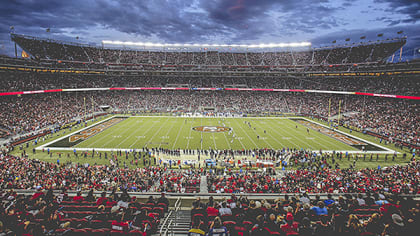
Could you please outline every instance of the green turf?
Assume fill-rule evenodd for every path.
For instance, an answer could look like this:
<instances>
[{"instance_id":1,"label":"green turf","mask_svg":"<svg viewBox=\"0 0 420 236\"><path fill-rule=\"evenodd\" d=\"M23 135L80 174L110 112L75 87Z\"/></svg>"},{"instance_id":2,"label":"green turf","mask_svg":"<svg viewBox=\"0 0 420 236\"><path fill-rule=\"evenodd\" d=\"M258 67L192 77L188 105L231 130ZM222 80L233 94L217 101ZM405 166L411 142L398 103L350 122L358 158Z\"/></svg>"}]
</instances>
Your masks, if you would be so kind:
<instances>
[{"instance_id":1,"label":"green turf","mask_svg":"<svg viewBox=\"0 0 420 236\"><path fill-rule=\"evenodd\" d=\"M229 149L239 150L243 149L266 148L278 149L287 148L301 148L315 150L357 150L357 149L316 131L311 129L308 135L306 127L288 119L230 118L187 118L165 117L131 117L74 146L77 148L98 148L121 149L139 149L145 147L152 147L174 149L207 149L211 148L216 150ZM225 126L233 129L232 134L225 132L209 133L196 131L192 129L199 126ZM245 123L246 122L251 122L251 128Z\"/></svg>"},{"instance_id":2,"label":"green turf","mask_svg":"<svg viewBox=\"0 0 420 236\"><path fill-rule=\"evenodd\" d=\"M358 150L330 137L312 130L307 134L305 127L292 120L275 118L271 119L261 118L201 118L165 117L152 117L131 117L78 144L76 147L121 149L123 148L138 149L144 146L151 147L190 149L204 148L223 149L227 148L236 149L270 148L279 149L286 147L308 148L314 150ZM33 154L32 149L36 147L58 139L64 135L69 134L69 129L48 136L44 142L40 141L36 146L31 142L28 148L23 147L29 158L34 158L50 162L56 162L62 152L60 163L73 162L95 164L109 164L109 159L104 159L104 151L101 151L102 158L89 156L85 158L79 154L78 159L69 151L52 151L52 157L45 152L38 150ZM387 161L384 160L384 154L380 155L379 161L376 161L376 154L371 162L369 153L365 161L359 159L356 168L375 168L379 165L383 167L395 164L403 164L408 162L410 154L405 161L400 153L394 162L390 154ZM228 127L233 128L236 137L231 144L232 136L226 132L218 133L204 133L192 130L197 126L223 126L223 122ZM139 162L138 166L129 164L134 157L130 153L128 161L124 156L118 158L121 165L125 162L129 168L143 167L143 161ZM378 139L374 137L353 131L351 134L366 140L379 144ZM347 168L354 161L343 158L339 163L341 168ZM161 155L157 158L186 159L195 159L195 156L175 157ZM406 149L401 150L389 145L380 144L391 149L409 154ZM12 154L21 155L22 151L18 146ZM71 132L77 131L85 126L72 127ZM107 117L103 117L95 122L89 121L89 126ZM248 127L244 122L251 122L252 128ZM350 132L344 128L339 128L344 132ZM260 135L260 140L257 139L256 135ZM69 152L71 157L66 157ZM108 158L112 152L108 152ZM315 122L324 123L317 120ZM267 133L263 134L265 129Z\"/></svg>"},{"instance_id":3,"label":"green turf","mask_svg":"<svg viewBox=\"0 0 420 236\"><path fill-rule=\"evenodd\" d=\"M72 151L51 151L52 155L48 155L47 150L41 151L36 151L35 155L31 150L29 150L28 148L27 153L28 157L32 159L36 159L48 162L57 163L58 158L60 160L60 164L64 164L69 162L76 163L84 164L86 163L92 165L110 165L111 152L102 152L102 156L101 158L96 154L93 158L90 151L87 156L88 157L84 157L83 152L79 151L78 153L78 157L74 156ZM124 152L121 156L117 155L118 160L121 167L125 164L130 168L140 167L138 168L150 166L148 162L144 166L142 158L136 165L132 154L129 155L127 160L126 158ZM16 151L13 154L18 155L21 153ZM105 153L107 153L108 157L109 158L105 159ZM150 165L154 166L153 158ZM59 155L61 152L61 158ZM149 158L146 159L149 161Z\"/></svg>"}]
</instances>

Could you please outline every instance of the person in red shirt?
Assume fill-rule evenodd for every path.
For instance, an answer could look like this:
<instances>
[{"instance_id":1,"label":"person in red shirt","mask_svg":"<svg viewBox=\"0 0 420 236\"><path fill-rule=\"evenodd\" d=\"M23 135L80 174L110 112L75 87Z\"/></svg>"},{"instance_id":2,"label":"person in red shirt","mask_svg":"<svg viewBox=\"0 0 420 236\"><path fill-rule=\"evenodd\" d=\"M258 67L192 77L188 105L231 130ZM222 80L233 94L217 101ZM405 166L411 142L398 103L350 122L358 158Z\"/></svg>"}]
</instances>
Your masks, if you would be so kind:
<instances>
[{"instance_id":1,"label":"person in red shirt","mask_svg":"<svg viewBox=\"0 0 420 236\"><path fill-rule=\"evenodd\" d=\"M39 185L37 188L37 192L36 192L32 195L31 200L35 200L42 196L44 196L44 192L43 194L42 189Z\"/></svg>"},{"instance_id":2,"label":"person in red shirt","mask_svg":"<svg viewBox=\"0 0 420 236\"><path fill-rule=\"evenodd\" d=\"M210 205L207 207L207 215L210 216L218 216L219 214L219 210L214 207L214 204Z\"/></svg>"},{"instance_id":3,"label":"person in red shirt","mask_svg":"<svg viewBox=\"0 0 420 236\"><path fill-rule=\"evenodd\" d=\"M106 197L106 192L102 192L101 195L101 197L97 199L96 205L98 206L101 205L105 205L108 199Z\"/></svg>"},{"instance_id":4,"label":"person in red shirt","mask_svg":"<svg viewBox=\"0 0 420 236\"><path fill-rule=\"evenodd\" d=\"M82 194L80 193L82 192L78 191L76 196L73 197L73 201L76 202L80 202L84 201L84 197L80 195Z\"/></svg>"},{"instance_id":5,"label":"person in red shirt","mask_svg":"<svg viewBox=\"0 0 420 236\"><path fill-rule=\"evenodd\" d=\"M286 234L297 234L298 228L298 223L294 221L294 218L291 212L288 212L286 216L286 224L280 226L281 230Z\"/></svg>"}]
</instances>

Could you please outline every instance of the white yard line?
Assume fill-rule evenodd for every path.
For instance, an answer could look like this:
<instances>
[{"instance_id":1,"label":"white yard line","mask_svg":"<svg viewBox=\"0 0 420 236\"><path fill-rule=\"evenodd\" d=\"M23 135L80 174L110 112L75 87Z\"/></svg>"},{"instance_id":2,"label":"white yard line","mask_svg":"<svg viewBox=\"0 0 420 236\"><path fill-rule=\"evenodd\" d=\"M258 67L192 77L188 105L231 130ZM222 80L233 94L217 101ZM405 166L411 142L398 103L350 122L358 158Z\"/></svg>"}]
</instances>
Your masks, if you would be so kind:
<instances>
[{"instance_id":1,"label":"white yard line","mask_svg":"<svg viewBox=\"0 0 420 236\"><path fill-rule=\"evenodd\" d=\"M350 154L364 154L362 153L371 154L391 154L395 152L394 150L390 149L356 136L343 132L339 130L334 131L342 134L364 142L383 149L387 151L365 151L333 150L323 150L323 152L347 152ZM131 117L140 117L144 118L159 117L164 117L169 119L168 116L112 116L101 121L93 124L89 126L73 132L66 135L58 139L51 141L36 148L36 150L41 150L50 145L61 140L97 125L107 121L113 118L124 117L130 118ZM93 147L85 148L79 148L71 147L67 148L59 147L49 147L50 150L71 151L75 149L78 151L88 151L94 148L98 151L113 151L115 150L128 151L131 149L107 148L97 148ZM225 119L263 119L280 120L284 119L297 118L305 120L317 124L326 128L330 128L325 125L311 120L303 117L257 117L259 118L251 117L222 117ZM238 139L241 145L244 149L248 149L244 145L240 139ZM239 124L239 128L241 128L249 138L249 136L236 120L234 121ZM188 138L187 150L189 147L190 138ZM252 139L250 139L252 143L258 148L258 147ZM185 119L187 117L169 117L172 118L181 118ZM298 147L294 142L287 140L288 142L293 144ZM189 137L191 137L192 125L190 129ZM219 117L202 117L205 118L221 118ZM278 133L275 129L273 129L276 134L282 135ZM157 133L148 141L149 143ZM313 150L314 152L318 152L320 150ZM153 125L147 130L149 130L155 125ZM200 118L201 122L202 125L202 118ZM201 137L203 135L201 132ZM202 142L201 147L202 149Z\"/></svg>"},{"instance_id":2,"label":"white yard line","mask_svg":"<svg viewBox=\"0 0 420 236\"><path fill-rule=\"evenodd\" d=\"M306 142L304 138L297 138L299 139L307 145L313 150L315 150L315 149L310 143ZM292 131L293 129L294 128L289 128L288 124L287 126L286 124L285 128ZM314 142L318 143L319 145L323 146L323 145L316 141L315 142L315 137L314 140L313 138ZM306 127L305 125L304 127ZM295 137L297 137L296 135ZM334 146L336 146L335 144Z\"/></svg>"},{"instance_id":3,"label":"white yard line","mask_svg":"<svg viewBox=\"0 0 420 236\"><path fill-rule=\"evenodd\" d=\"M144 126L146 122L142 122L142 124L135 129L134 132L131 132L131 135L129 135L121 142L116 146L119 146L134 135L136 135L138 130L139 130ZM132 129L127 130L130 131L132 131ZM137 122L134 123L137 124ZM126 133L125 131L124 133Z\"/></svg>"},{"instance_id":4,"label":"white yard line","mask_svg":"<svg viewBox=\"0 0 420 236\"><path fill-rule=\"evenodd\" d=\"M192 137L191 135L192 131L193 125L190 125L189 135L187 139L187 145L186 149L189 149L189 144Z\"/></svg>"},{"instance_id":5,"label":"white yard line","mask_svg":"<svg viewBox=\"0 0 420 236\"><path fill-rule=\"evenodd\" d=\"M154 123L143 133L145 134L155 126L156 123L157 125L157 122L149 121L150 122ZM138 142L138 138L135 142L134 140L134 143L133 143L129 146L130 148Z\"/></svg>"},{"instance_id":6,"label":"white yard line","mask_svg":"<svg viewBox=\"0 0 420 236\"><path fill-rule=\"evenodd\" d=\"M290 139L287 139L287 142L291 143L293 145L297 148L301 145L298 145L291 140L293 139L288 140ZM280 136L282 136L284 135L280 133L276 130L278 129L274 129L272 130ZM309 144L305 142L311 149L314 149L314 147ZM280 125L277 123L274 125L277 127ZM288 124L287 126L287 123L285 127L287 128ZM290 133L296 132L294 131ZM280 127L284 128L283 126ZM296 137L295 135L294 137Z\"/></svg>"},{"instance_id":7,"label":"white yard line","mask_svg":"<svg viewBox=\"0 0 420 236\"><path fill-rule=\"evenodd\" d=\"M170 128L169 130L168 128L167 134L166 132L165 137L170 137L168 135L172 129L175 123L176 122L172 122L172 124ZM162 143L161 141L158 148L160 148L162 144Z\"/></svg>"},{"instance_id":8,"label":"white yard line","mask_svg":"<svg viewBox=\"0 0 420 236\"><path fill-rule=\"evenodd\" d=\"M248 134L236 120L235 122L239 125L240 129L242 129L245 134L251 141L255 146L258 150L259 148L259 147L252 139Z\"/></svg>"},{"instance_id":9,"label":"white yard line","mask_svg":"<svg viewBox=\"0 0 420 236\"><path fill-rule=\"evenodd\" d=\"M162 129L163 125L160 126L160 127L150 139L145 143L145 147L149 146L148 145L148 143L150 143L153 139L160 131ZM170 118L170 117L164 122L166 123Z\"/></svg>"},{"instance_id":10,"label":"white yard line","mask_svg":"<svg viewBox=\"0 0 420 236\"><path fill-rule=\"evenodd\" d=\"M395 151L386 147L384 147L382 146L369 141L358 137L341 131L339 130L334 130L334 131L342 134L353 138L370 144L377 147L384 149L388 151L387 153L394 153ZM307 121L312 122L319 125L324 127L330 129L328 126L322 124L311 120L306 118L301 118ZM374 150L373 153L375 153ZM363 153L365 152L360 152ZM382 152L377 152L380 153Z\"/></svg>"},{"instance_id":11,"label":"white yard line","mask_svg":"<svg viewBox=\"0 0 420 236\"><path fill-rule=\"evenodd\" d=\"M200 148L202 151L203 149L203 140L204 142L203 137L203 132L199 132L201 133ZM200 120L200 124L202 127L202 117Z\"/></svg>"},{"instance_id":12,"label":"white yard line","mask_svg":"<svg viewBox=\"0 0 420 236\"><path fill-rule=\"evenodd\" d=\"M274 149L276 148L272 148L274 147L270 144L264 139L262 140L271 148L269 149ZM255 130L251 128L251 130L256 134L254 135L261 136L260 134L255 131L257 130ZM259 121L254 121L256 123Z\"/></svg>"},{"instance_id":13,"label":"white yard line","mask_svg":"<svg viewBox=\"0 0 420 236\"><path fill-rule=\"evenodd\" d=\"M333 139L340 142L340 143L344 143L345 145L349 145L345 143L340 141L341 140L337 140L330 136L323 133L319 132L316 130L303 124L296 122L297 123L316 132L316 134L321 135L327 136L328 138L326 139L322 139L326 141L325 142L329 143L332 147L336 147L336 148L340 149L341 147L337 145L337 144L330 141L329 138L332 138ZM324 146L324 144L322 144L319 142L318 142L316 138L311 139L316 143L321 146Z\"/></svg>"},{"instance_id":14,"label":"white yard line","mask_svg":"<svg viewBox=\"0 0 420 236\"><path fill-rule=\"evenodd\" d=\"M94 144L107 138L112 135L114 134L112 133L108 133L110 134L105 135L89 145L90 146L94 146ZM113 141L113 139L111 138L101 146L105 148L107 144ZM130 129L124 129L125 131L124 130L123 134L127 133ZM131 125L125 125L122 127L120 128L126 127L130 127L133 125L129 124ZM80 143L75 146L76 147L80 144L82 143ZM117 146L119 146L118 144Z\"/></svg>"},{"instance_id":15,"label":"white yard line","mask_svg":"<svg viewBox=\"0 0 420 236\"><path fill-rule=\"evenodd\" d=\"M212 135L214 143L214 150L217 150L217 147L214 133L212 133Z\"/></svg>"},{"instance_id":16,"label":"white yard line","mask_svg":"<svg viewBox=\"0 0 420 236\"><path fill-rule=\"evenodd\" d=\"M242 144L241 138L240 140L238 136L238 139L237 139L241 145L244 150L246 150L247 149L243 143ZM232 126L231 125L231 122L229 121L227 121L228 125ZM232 133L234 133L234 130L231 126L232 130Z\"/></svg>"},{"instance_id":17,"label":"white yard line","mask_svg":"<svg viewBox=\"0 0 420 236\"><path fill-rule=\"evenodd\" d=\"M278 139L270 134L270 132L265 133L267 134L272 138L279 144L280 144L281 147L286 148L286 146L281 143Z\"/></svg>"},{"instance_id":18,"label":"white yard line","mask_svg":"<svg viewBox=\"0 0 420 236\"><path fill-rule=\"evenodd\" d=\"M232 149L230 143L227 138L226 133L227 132L223 132L223 134L225 138L228 145L229 149Z\"/></svg>"},{"instance_id":19,"label":"white yard line","mask_svg":"<svg viewBox=\"0 0 420 236\"><path fill-rule=\"evenodd\" d=\"M50 145L56 142L60 141L73 135L83 131L89 129L94 126L98 125L107 121L115 117L113 116L93 124L89 126L73 132L60 138L47 143L40 146L34 149L39 150L41 150L45 148L45 147Z\"/></svg>"},{"instance_id":20,"label":"white yard line","mask_svg":"<svg viewBox=\"0 0 420 236\"><path fill-rule=\"evenodd\" d=\"M185 123L185 120L180 127L174 143L173 144L172 149L174 149L177 142L182 129Z\"/></svg>"}]
</instances>

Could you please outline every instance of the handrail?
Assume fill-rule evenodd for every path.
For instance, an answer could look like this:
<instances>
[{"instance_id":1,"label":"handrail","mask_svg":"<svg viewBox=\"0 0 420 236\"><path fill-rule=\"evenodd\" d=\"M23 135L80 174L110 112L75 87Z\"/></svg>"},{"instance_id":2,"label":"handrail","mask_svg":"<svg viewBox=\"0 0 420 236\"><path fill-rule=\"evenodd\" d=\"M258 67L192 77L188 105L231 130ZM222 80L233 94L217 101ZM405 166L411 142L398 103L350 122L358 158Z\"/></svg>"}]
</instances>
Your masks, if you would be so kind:
<instances>
[{"instance_id":1,"label":"handrail","mask_svg":"<svg viewBox=\"0 0 420 236\"><path fill-rule=\"evenodd\" d=\"M170 230L172 227L172 234L173 232L173 227L170 226L173 224L173 219L171 219L168 225L168 226L165 231L163 235L165 236L168 235L169 228Z\"/></svg>"},{"instance_id":2,"label":"handrail","mask_svg":"<svg viewBox=\"0 0 420 236\"><path fill-rule=\"evenodd\" d=\"M173 232L174 226L176 222L178 219L178 212L181 208L182 204L181 198L178 198L176 202L175 201L174 210L170 212L172 213L173 211L175 214L175 219L172 218L167 225L167 227L165 227L165 225L167 221L168 218L167 218L161 228L160 233L161 236L165 236L169 235L169 230L171 235L175 234ZM162 235L162 229L165 228L165 230Z\"/></svg>"},{"instance_id":3,"label":"handrail","mask_svg":"<svg viewBox=\"0 0 420 236\"><path fill-rule=\"evenodd\" d=\"M166 224L168 220L172 214L173 211L170 211L168 215L167 214L167 218L166 216L160 228L159 235L163 235L162 232L165 227L164 227Z\"/></svg>"},{"instance_id":4,"label":"handrail","mask_svg":"<svg viewBox=\"0 0 420 236\"><path fill-rule=\"evenodd\" d=\"M178 197L174 205L174 210L171 210L165 218L160 228L159 235L167 235L168 230L173 221L173 219L170 220L168 224L167 223L169 219L173 213L177 211L178 207L176 206L180 206L182 201L180 197ZM164 228L166 230L163 232ZM167 227L165 227L166 225L167 224Z\"/></svg>"}]
</instances>

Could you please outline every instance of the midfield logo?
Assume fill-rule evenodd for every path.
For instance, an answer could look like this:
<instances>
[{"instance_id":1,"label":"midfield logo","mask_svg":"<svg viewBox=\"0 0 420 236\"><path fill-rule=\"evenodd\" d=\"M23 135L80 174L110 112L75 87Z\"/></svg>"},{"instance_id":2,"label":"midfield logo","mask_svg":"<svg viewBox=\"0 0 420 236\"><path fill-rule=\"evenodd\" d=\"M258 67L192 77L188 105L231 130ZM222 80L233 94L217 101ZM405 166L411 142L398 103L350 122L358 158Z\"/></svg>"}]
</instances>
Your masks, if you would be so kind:
<instances>
[{"instance_id":1,"label":"midfield logo","mask_svg":"<svg viewBox=\"0 0 420 236\"><path fill-rule=\"evenodd\" d=\"M214 133L219 132L227 132L231 130L231 128L230 127L214 126L198 126L191 128L195 131L202 132Z\"/></svg>"}]
</instances>

